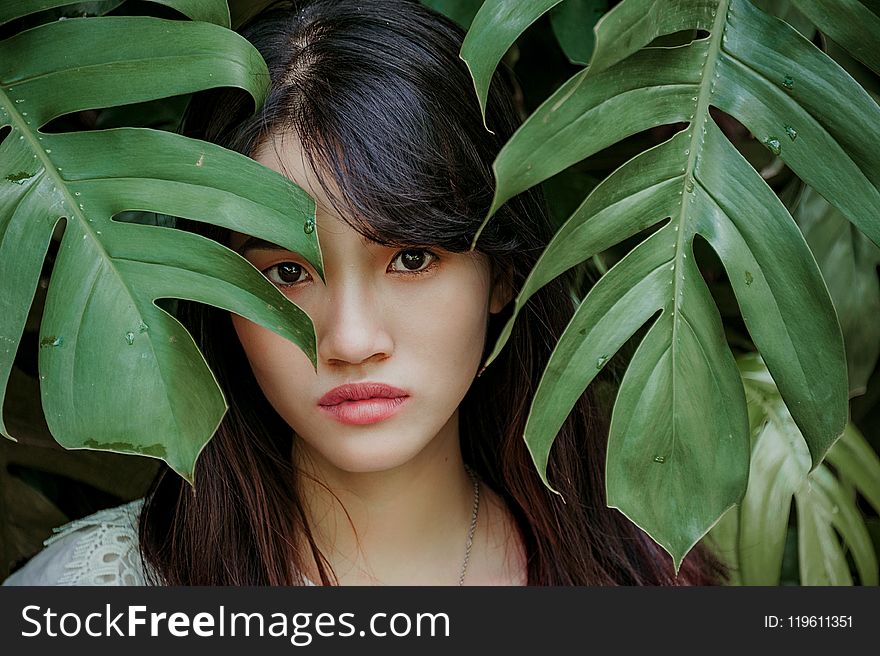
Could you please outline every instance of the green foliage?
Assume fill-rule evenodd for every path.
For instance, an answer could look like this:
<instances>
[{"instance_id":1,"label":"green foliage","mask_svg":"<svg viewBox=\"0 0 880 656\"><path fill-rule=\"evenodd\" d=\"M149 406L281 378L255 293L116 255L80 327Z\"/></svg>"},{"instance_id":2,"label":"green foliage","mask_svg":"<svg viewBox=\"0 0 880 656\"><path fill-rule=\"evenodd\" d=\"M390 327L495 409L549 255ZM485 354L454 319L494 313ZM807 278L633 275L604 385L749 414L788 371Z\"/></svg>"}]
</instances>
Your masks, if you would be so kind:
<instances>
[{"instance_id":1,"label":"green foliage","mask_svg":"<svg viewBox=\"0 0 880 656\"><path fill-rule=\"evenodd\" d=\"M842 436L828 452L827 461L834 469L823 463L811 472L810 454L767 369L756 354L739 357L737 361L748 397L752 457L747 491L741 503L725 515L710 533L710 543L733 569L735 583L742 585L775 585L779 583L792 502L796 506L799 582L804 585L851 585L853 581L846 555L851 553L861 585L878 585L878 563L867 527L857 504L859 494L880 513L880 460L853 424L848 424Z\"/></svg>"},{"instance_id":2,"label":"green foliage","mask_svg":"<svg viewBox=\"0 0 880 656\"><path fill-rule=\"evenodd\" d=\"M793 4L825 34L847 49L855 57L876 72L880 72L880 50L876 46L876 41L880 32L880 7L876 0L793 0ZM841 20L842 15L846 16L845 20Z\"/></svg>"},{"instance_id":3,"label":"green foliage","mask_svg":"<svg viewBox=\"0 0 880 656\"><path fill-rule=\"evenodd\" d=\"M855 227L834 207L812 189L806 187L798 198L793 214L817 261L827 285L840 322L845 341L850 396L859 395L865 393L870 375L876 366L880 355L880 283L876 270L880 263L880 249Z\"/></svg>"},{"instance_id":4,"label":"green foliage","mask_svg":"<svg viewBox=\"0 0 880 656\"><path fill-rule=\"evenodd\" d=\"M853 418L875 423L880 406L878 248L880 233L880 116L875 95L880 89L880 8L874 0L754 0L764 13L743 0L623 0L594 29L600 0L524 1L482 0L422 0L466 27L474 21L463 50L482 101L498 61L535 53L542 60L523 81L524 108L540 104L530 93L552 87L574 70L547 62L591 62L539 108L498 157L495 206L535 184L544 184L559 232L518 296L513 317L489 359L496 357L529 296L565 269L591 262L604 276L585 297L580 286L571 292L581 306L554 352L531 411L526 439L542 476L555 434L577 397L634 334L644 334L617 393L607 381L597 381L614 410L607 465L608 499L670 551L676 564L708 530L711 543L732 561L739 583L779 583L781 564L797 562L799 583L877 583L878 520L864 520L859 507L880 510L876 429L873 450L846 417L847 394L867 393L853 405ZM47 473L86 482L102 494L137 497L153 472L99 450L159 456L191 481L195 459L225 412L224 398L191 338L166 310L178 297L205 302L242 315L296 342L314 361L315 347L311 322L242 258L221 245L171 229L175 216L222 225L300 251L321 271L317 234L289 230L290 215L304 223L314 216L313 202L281 176L213 145L146 128L174 129L190 93L218 86L237 86L261 103L266 67L251 47L224 27L242 25L269 0L156 0L156 15L185 15L194 21L122 16L123 1L19 0L0 5L0 352L0 432L23 441L0 454L21 475L4 481L3 516L26 494L40 518L25 514L0 537L11 554L23 555L39 545L41 531L86 508L62 508ZM39 353L39 371L25 377L13 358L29 348ZM48 290L39 282L47 254L57 253ZM50 450L48 434L78 454ZM777 196L790 168L800 177ZM540 34L529 54L522 33ZM762 353L734 359L730 348ZM45 314L34 312L46 294Z\"/></svg>"},{"instance_id":5,"label":"green foliage","mask_svg":"<svg viewBox=\"0 0 880 656\"><path fill-rule=\"evenodd\" d=\"M0 211L0 276L4 291L0 301L0 407L47 250L59 240L39 336L39 373L42 404L50 432L62 446L158 456L190 481L197 456L212 435L227 408L221 392L192 338L172 316L155 303L158 299L188 299L214 305L246 317L295 342L315 361L315 343L311 321L243 258L209 239L165 227L114 220L122 212L147 211L207 222L257 236L303 254L320 271L320 251L314 231L289 230L291 216L304 223L314 216L314 202L292 183L243 156L206 143L151 129L123 128L65 133L44 129L60 117L87 110L149 102L220 86L239 87L261 104L268 83L265 63L249 43L228 29L229 13L223 0L165 0L161 3L192 17L219 23L122 16L87 17L47 23L14 34L0 43ZM70 2L32 0L4 4L0 16L3 22ZM13 439L12 431L0 420L0 432Z\"/></svg>"},{"instance_id":6,"label":"green foliage","mask_svg":"<svg viewBox=\"0 0 880 656\"><path fill-rule=\"evenodd\" d=\"M422 4L429 7L442 14L454 21L464 28L468 28L484 0L422 0Z\"/></svg>"},{"instance_id":7,"label":"green foliage","mask_svg":"<svg viewBox=\"0 0 880 656\"><path fill-rule=\"evenodd\" d=\"M484 2L474 20L462 46L461 55L471 72L485 119L485 106L489 85L498 63L519 35L544 13L562 0L538 0L528 3L528 9L521 4L513 2L499 2L490 0Z\"/></svg>"},{"instance_id":8,"label":"green foliage","mask_svg":"<svg viewBox=\"0 0 880 656\"><path fill-rule=\"evenodd\" d=\"M71 9L83 16L94 16L103 15L120 6L124 0L100 0L89 2L82 2L78 0L13 0L4 3L0 10L0 25L16 19L28 17L39 12L60 10L60 16L68 16ZM229 11L226 3L208 0L148 0L156 4L166 6L179 12L195 21L202 21L229 28L230 22Z\"/></svg>"},{"instance_id":9,"label":"green foliage","mask_svg":"<svg viewBox=\"0 0 880 656\"><path fill-rule=\"evenodd\" d=\"M698 234L720 258L749 334L772 375L809 452L809 469L815 470L846 426L848 389L844 344L835 309L814 257L787 209L748 161L735 149L716 121L717 109L739 120L778 158L874 242L880 244L880 171L875 154L880 151L880 107L837 63L786 23L760 11L745 0L624 0L599 21L591 63L542 104L505 146L494 164L497 186L491 214L508 199L629 136L659 125L684 124L670 139L632 158L592 191L556 235L517 296L514 313L488 360L494 359L507 340L517 315L533 293L562 272L635 235L641 241L591 289L556 346L532 405L525 438L542 477L555 435L581 393L621 346L644 325L650 326L623 378L613 412L606 472L608 500L670 552L677 568L687 551L745 494L750 454L746 399L717 308L693 255ZM481 104L495 64L523 30L554 4L488 0L475 19L461 53L474 74ZM880 32L858 29L854 15L824 13L820 28L833 24L850 51L869 63L880 47ZM659 39L689 33L695 36L679 47L650 47Z\"/></svg>"},{"instance_id":10,"label":"green foliage","mask_svg":"<svg viewBox=\"0 0 880 656\"><path fill-rule=\"evenodd\" d=\"M579 64L587 64L593 51L595 41L592 29L601 16L608 10L608 0L566 0L550 10L550 19L553 31L570 61Z\"/></svg>"}]
</instances>

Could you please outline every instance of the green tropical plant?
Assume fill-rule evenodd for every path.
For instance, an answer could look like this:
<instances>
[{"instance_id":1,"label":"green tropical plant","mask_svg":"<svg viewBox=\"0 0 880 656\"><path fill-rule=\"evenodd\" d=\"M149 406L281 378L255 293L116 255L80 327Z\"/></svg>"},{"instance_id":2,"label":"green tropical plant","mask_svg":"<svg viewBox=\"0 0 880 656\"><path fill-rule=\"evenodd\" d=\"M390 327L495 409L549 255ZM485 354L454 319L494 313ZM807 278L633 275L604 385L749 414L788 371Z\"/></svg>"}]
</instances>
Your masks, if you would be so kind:
<instances>
[{"instance_id":1,"label":"green tropical plant","mask_svg":"<svg viewBox=\"0 0 880 656\"><path fill-rule=\"evenodd\" d=\"M813 189L807 187L800 190L794 201L792 213L813 253L821 270L837 312L845 342L850 397L865 393L872 372L880 355L880 285L877 272L880 261L880 249L861 232L849 223L841 213Z\"/></svg>"},{"instance_id":2,"label":"green tropical plant","mask_svg":"<svg viewBox=\"0 0 880 656\"><path fill-rule=\"evenodd\" d=\"M796 505L799 582L804 585L851 585L853 581L846 555L851 552L861 584L878 586L878 566L877 557L857 503L857 495L861 495L880 514L880 459L854 425L848 424L841 437L829 451L824 462L811 471L811 459L802 436L760 357L752 353L737 359L748 399L752 456L748 487L742 502L726 514L708 534L716 550L725 557L732 570L732 582L741 585L779 585L792 500Z\"/></svg>"},{"instance_id":3,"label":"green tropical plant","mask_svg":"<svg viewBox=\"0 0 880 656\"><path fill-rule=\"evenodd\" d=\"M783 22L740 0L623 1L589 34L607 3L597 0L512 2L476 0L422 0L467 27L474 21L463 53L482 92L502 55L522 73L526 112L554 83L530 78L524 65L539 53L538 77L565 79L577 63L593 62L541 106L498 158L496 206L523 189L542 182L561 230L516 300L516 313L539 286L573 265L581 274L571 296L581 305L544 376L526 436L542 475L555 430L585 387L645 333L622 382L614 413L608 463L609 499L671 552L675 565L713 522L707 541L731 558L737 583L778 581L791 498L796 501L800 583L849 582L848 550L860 583L876 582L876 564L853 498L865 499L877 511L876 456L846 421L846 396L866 392L859 418L880 407L878 197L878 78L855 59L878 72L879 7L874 0L837 2L754 0ZM241 25L269 0L191 0L154 0L155 17L122 15L130 3L119 0L17 0L0 7L0 400L0 431L28 442L0 455L18 468L0 505L11 510L25 490L46 515L0 537L22 555L61 514L73 517L87 507L53 503L51 473L99 486L92 502L107 494L132 499L152 473L129 458L130 470L101 450L158 456L191 481L195 460L225 411L224 400L198 349L161 299L188 298L235 311L289 338L314 359L312 324L247 262L219 244L173 229L175 216L231 227L301 252L321 271L311 200L281 176L216 146L143 127L175 129L190 93L217 86L237 86L261 103L266 70L257 53L225 27ZM23 373L21 355L38 326L39 372ZM731 136L731 113L767 144L765 149ZM541 40L522 39L525 29L546 11ZM47 448L48 433L84 458ZM712 248L721 256L716 272L701 258ZM753 355L733 359L731 349L762 354L768 369ZM785 177L786 164L811 186ZM608 274L588 293L592 273ZM290 215L304 226L289 235ZM810 44L812 38L849 72ZM515 314L491 357L502 348Z\"/></svg>"},{"instance_id":4,"label":"green tropical plant","mask_svg":"<svg viewBox=\"0 0 880 656\"><path fill-rule=\"evenodd\" d=\"M70 113L169 98L219 86L239 87L261 104L269 78L262 58L249 43L229 29L229 11L223 0L162 0L158 3L196 20L171 20L146 16L99 16L40 22L46 11L72 4L69 0L21 0L0 6L0 25L29 18L38 24L0 41L0 281L0 407L47 250L57 238L57 252L40 329L39 377L43 409L51 433L64 447L98 449L159 457L190 481L196 459L227 410L223 396L193 339L156 300L187 299L211 304L246 317L295 342L315 362L315 340L311 321L243 258L211 240L167 227L120 221L125 211L147 211L211 223L266 239L302 254L321 272L313 201L296 186L245 157L210 144L161 131L139 128L58 132L46 128ZM304 227L290 231L291 215ZM15 438L2 420L0 433Z\"/></svg>"},{"instance_id":5,"label":"green tropical plant","mask_svg":"<svg viewBox=\"0 0 880 656\"><path fill-rule=\"evenodd\" d=\"M760 352L807 446L814 471L846 427L848 390L844 343L835 309L813 254L785 206L717 125L720 112L738 119L778 158L876 244L880 243L880 165L880 109L874 99L838 64L789 25L744 0L623 0L597 23L591 62L535 110L494 162L497 188L490 215L506 200L628 136L662 124L684 125L672 137L632 158L594 189L556 234L517 297L514 312L488 361L502 350L517 315L535 291L566 270L635 235L642 240L600 279L581 304L555 349L533 403L525 437L545 484L547 461L555 435L583 390L625 342L644 326L650 324L626 371L614 406L606 471L609 506L618 508L670 552L677 569L686 553L745 494L750 460L747 401L715 302L694 259L697 235L719 256L751 339ZM486 0L473 22L461 53L472 72L481 105L497 62L522 32L559 1ZM876 71L880 46L880 12L875 3L852 1L852 12L829 11L827 3L794 3L853 55ZM658 39L679 38L683 45L658 47Z\"/></svg>"}]
</instances>

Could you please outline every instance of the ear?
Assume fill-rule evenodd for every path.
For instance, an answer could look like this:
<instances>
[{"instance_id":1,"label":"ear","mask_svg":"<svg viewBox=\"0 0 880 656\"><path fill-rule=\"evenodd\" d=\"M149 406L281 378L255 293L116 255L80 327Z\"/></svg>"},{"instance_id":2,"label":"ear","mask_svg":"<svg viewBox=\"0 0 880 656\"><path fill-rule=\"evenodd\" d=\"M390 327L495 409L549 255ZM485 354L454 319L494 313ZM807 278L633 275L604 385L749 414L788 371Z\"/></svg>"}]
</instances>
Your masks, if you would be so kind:
<instances>
[{"instance_id":1,"label":"ear","mask_svg":"<svg viewBox=\"0 0 880 656\"><path fill-rule=\"evenodd\" d=\"M512 299L514 295L512 280L513 274L512 270L508 268L500 269L494 271L491 295L490 298L489 310L490 314L496 314L502 310Z\"/></svg>"}]
</instances>

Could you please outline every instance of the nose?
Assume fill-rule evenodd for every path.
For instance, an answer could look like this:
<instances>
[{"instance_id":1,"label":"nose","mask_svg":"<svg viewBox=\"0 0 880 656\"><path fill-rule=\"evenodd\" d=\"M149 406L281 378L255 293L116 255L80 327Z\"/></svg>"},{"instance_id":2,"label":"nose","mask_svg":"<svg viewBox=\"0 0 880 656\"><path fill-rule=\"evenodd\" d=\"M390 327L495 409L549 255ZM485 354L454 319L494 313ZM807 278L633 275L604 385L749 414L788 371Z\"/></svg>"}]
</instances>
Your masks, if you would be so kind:
<instances>
[{"instance_id":1,"label":"nose","mask_svg":"<svg viewBox=\"0 0 880 656\"><path fill-rule=\"evenodd\" d=\"M331 294L320 320L315 326L318 339L318 359L328 365L362 364L374 360L381 360L391 355L393 348L393 341L385 320L385 314L376 299L374 294L367 285L347 285L339 288Z\"/></svg>"}]
</instances>

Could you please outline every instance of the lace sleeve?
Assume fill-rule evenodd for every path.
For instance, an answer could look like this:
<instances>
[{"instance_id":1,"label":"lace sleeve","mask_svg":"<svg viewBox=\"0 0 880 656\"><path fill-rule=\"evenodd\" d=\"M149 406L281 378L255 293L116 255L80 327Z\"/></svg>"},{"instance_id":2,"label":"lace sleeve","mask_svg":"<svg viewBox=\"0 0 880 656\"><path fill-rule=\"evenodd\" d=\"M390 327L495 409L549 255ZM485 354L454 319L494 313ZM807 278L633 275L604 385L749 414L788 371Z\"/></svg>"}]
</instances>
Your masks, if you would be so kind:
<instances>
[{"instance_id":1,"label":"lace sleeve","mask_svg":"<svg viewBox=\"0 0 880 656\"><path fill-rule=\"evenodd\" d=\"M21 585L25 586L48 585L78 586L83 585L145 585L146 583L138 546L138 520L143 503L142 499L119 507L105 510L72 522L54 530L55 534L44 542L46 548L29 561L25 566L5 581L3 585Z\"/></svg>"}]
</instances>

